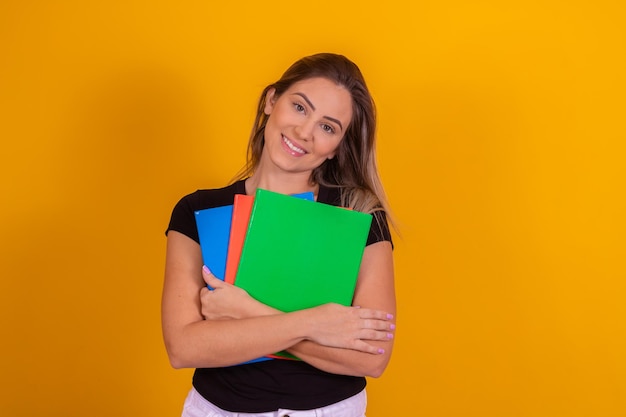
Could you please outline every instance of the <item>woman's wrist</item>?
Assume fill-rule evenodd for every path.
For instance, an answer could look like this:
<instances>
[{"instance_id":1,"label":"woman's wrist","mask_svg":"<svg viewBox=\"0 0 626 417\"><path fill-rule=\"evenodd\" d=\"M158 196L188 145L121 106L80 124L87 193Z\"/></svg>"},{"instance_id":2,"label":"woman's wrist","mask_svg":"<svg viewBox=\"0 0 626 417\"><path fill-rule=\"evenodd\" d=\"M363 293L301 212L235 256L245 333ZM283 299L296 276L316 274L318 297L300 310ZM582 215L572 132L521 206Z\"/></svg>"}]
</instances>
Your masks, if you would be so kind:
<instances>
[{"instance_id":1,"label":"woman's wrist","mask_svg":"<svg viewBox=\"0 0 626 417\"><path fill-rule=\"evenodd\" d=\"M262 316L273 315L281 312L255 299L251 298L246 303L243 310L244 316L240 318L249 318Z\"/></svg>"}]
</instances>

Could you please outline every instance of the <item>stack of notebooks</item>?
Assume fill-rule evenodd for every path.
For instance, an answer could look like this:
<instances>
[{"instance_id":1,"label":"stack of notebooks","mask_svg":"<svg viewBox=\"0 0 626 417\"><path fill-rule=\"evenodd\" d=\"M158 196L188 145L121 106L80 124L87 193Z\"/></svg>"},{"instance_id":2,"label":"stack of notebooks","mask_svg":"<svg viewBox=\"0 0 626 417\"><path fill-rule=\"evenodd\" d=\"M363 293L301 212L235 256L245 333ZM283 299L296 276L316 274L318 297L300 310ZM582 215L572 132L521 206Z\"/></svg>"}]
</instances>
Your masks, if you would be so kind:
<instances>
[{"instance_id":1,"label":"stack of notebooks","mask_svg":"<svg viewBox=\"0 0 626 417\"><path fill-rule=\"evenodd\" d=\"M236 195L232 205L202 210L195 212L203 260L216 277L244 289L254 298L283 312L289 312L308 308L332 302L348 306L352 301L362 256L372 219L371 215L313 201L313 195L309 193L291 196L258 189L255 196ZM283 352L259 360L273 358L296 358Z\"/></svg>"}]
</instances>

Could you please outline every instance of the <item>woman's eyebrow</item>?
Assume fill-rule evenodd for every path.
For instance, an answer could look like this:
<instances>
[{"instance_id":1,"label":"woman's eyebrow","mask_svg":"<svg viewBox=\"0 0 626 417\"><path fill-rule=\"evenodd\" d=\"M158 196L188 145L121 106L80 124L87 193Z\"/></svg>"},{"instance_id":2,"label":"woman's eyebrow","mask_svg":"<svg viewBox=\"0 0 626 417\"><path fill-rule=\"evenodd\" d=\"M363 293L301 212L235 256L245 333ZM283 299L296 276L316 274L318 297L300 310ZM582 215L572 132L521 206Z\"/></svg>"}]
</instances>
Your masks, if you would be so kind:
<instances>
[{"instance_id":1,"label":"woman's eyebrow","mask_svg":"<svg viewBox=\"0 0 626 417\"><path fill-rule=\"evenodd\" d=\"M299 96L303 98L311 108L315 111L316 109L312 102L309 99L304 93L296 92L294 94ZM341 122L337 119L327 116L323 117L339 125L340 128L343 132L343 126Z\"/></svg>"},{"instance_id":2,"label":"woman's eyebrow","mask_svg":"<svg viewBox=\"0 0 626 417\"><path fill-rule=\"evenodd\" d=\"M313 110L316 110L315 106L312 103L307 96L303 93L296 92L295 94L303 98L307 103Z\"/></svg>"},{"instance_id":3,"label":"woman's eyebrow","mask_svg":"<svg viewBox=\"0 0 626 417\"><path fill-rule=\"evenodd\" d=\"M327 116L325 116L323 117L339 125L340 128L343 132L343 127L341 122L337 119Z\"/></svg>"}]
</instances>

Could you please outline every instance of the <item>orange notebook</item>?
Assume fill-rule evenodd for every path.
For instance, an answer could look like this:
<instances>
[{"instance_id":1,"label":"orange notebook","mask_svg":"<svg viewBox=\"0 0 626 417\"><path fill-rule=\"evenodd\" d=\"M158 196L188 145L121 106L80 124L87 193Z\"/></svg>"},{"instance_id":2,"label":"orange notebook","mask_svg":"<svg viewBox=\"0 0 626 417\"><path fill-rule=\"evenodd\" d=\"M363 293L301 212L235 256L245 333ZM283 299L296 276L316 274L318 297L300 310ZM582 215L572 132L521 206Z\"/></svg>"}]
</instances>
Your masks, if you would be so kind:
<instances>
[{"instance_id":1,"label":"orange notebook","mask_svg":"<svg viewBox=\"0 0 626 417\"><path fill-rule=\"evenodd\" d=\"M246 234L255 196L250 196L241 194L237 194L234 198L233 210L230 234L230 238L228 248L225 273L225 282L234 284L236 274Z\"/></svg>"}]
</instances>

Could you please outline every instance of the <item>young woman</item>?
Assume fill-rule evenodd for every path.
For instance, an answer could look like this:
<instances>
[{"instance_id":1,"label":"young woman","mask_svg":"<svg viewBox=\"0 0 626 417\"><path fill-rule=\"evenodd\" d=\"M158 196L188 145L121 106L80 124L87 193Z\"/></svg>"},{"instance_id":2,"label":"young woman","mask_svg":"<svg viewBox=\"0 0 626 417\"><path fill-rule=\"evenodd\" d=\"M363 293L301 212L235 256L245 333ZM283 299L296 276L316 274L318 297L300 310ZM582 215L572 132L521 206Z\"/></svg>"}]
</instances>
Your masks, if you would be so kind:
<instances>
[{"instance_id":1,"label":"young woman","mask_svg":"<svg viewBox=\"0 0 626 417\"><path fill-rule=\"evenodd\" d=\"M357 66L342 55L318 54L300 59L290 67L277 82L266 87L261 96L248 148L248 163L236 181L224 188L198 191L181 199L174 209L169 226L162 308L162 322L165 343L172 366L176 368L195 368L193 387L186 401L183 416L313 416L360 417L366 415L365 376L379 377L387 366L393 347L395 300L391 239L386 216L387 205L375 162L375 111L373 101ZM232 204L235 193L253 195L258 187L287 195L312 191L317 201L373 214L373 220L360 268L352 307L330 304L288 313L278 311L253 299L244 290L218 280L203 265L193 211ZM242 364L247 361L284 350L296 355L301 361L280 359ZM289 248L278 248L288 257L304 257L308 254L290 253ZM293 218L284 220L297 223L297 212Z\"/></svg>"}]
</instances>

